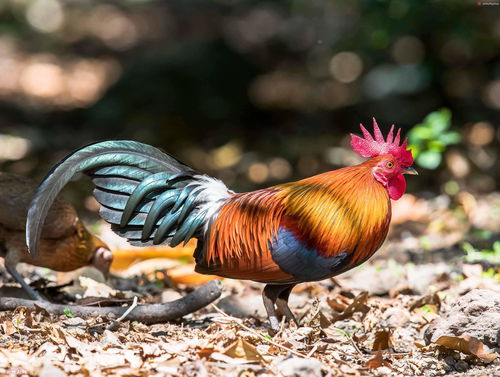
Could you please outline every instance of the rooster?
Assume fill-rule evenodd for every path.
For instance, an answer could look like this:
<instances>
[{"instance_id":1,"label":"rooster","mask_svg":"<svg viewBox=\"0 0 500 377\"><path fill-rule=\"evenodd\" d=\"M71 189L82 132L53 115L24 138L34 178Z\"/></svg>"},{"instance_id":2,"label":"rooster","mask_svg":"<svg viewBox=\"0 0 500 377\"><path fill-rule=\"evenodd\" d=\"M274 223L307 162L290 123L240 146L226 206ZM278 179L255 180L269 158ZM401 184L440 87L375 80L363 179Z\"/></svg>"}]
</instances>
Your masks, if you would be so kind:
<instances>
[{"instance_id":1,"label":"rooster","mask_svg":"<svg viewBox=\"0 0 500 377\"><path fill-rule=\"evenodd\" d=\"M32 287L27 284L16 268L17 264L21 262L52 269L58 271L70 271L90 264L107 276L112 259L112 254L108 247L99 239L90 233L79 219L73 205L61 199L57 199L48 213L47 221L41 232L40 249L36 256L29 254L25 241L25 230L26 218L30 202L36 190L36 183L20 175L0 173L0 257L5 258L5 268L21 285L30 298L37 300L42 298Z\"/></svg>"},{"instance_id":2,"label":"rooster","mask_svg":"<svg viewBox=\"0 0 500 377\"><path fill-rule=\"evenodd\" d=\"M266 284L263 293L263 301L272 330L280 329L276 308L289 320L298 324L288 305L288 298L293 287L298 283L316 281L332 277L361 264L373 255L386 238L391 217L391 199L397 200L405 193L406 183L403 174L418 174L412 167L413 159L406 140L400 145L400 129L394 137L392 126L385 140L374 118L374 133L373 137L361 124L363 138L351 134L351 145L355 152L368 160L358 165L328 172L301 180L247 193L233 193L219 180L199 173L170 156L151 146L132 141L106 141L87 146L71 154L54 167L41 184L31 204L27 224L27 243L31 252L36 256L38 240L46 214L58 192L78 172L89 175L95 185L94 196L100 204L100 216L112 225L116 233L128 239L131 244L139 246L165 244L175 246L194 237L199 240L194 254L197 272L230 278L252 280Z\"/></svg>"}]
</instances>

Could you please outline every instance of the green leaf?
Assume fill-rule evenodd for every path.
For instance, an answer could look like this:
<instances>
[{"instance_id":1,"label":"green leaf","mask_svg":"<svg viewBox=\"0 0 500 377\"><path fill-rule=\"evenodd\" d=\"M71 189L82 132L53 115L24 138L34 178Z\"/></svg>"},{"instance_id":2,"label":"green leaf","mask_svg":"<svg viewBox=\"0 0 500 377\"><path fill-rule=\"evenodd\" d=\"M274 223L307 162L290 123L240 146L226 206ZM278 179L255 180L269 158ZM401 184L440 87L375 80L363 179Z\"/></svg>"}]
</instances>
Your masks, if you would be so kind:
<instances>
[{"instance_id":1,"label":"green leaf","mask_svg":"<svg viewBox=\"0 0 500 377\"><path fill-rule=\"evenodd\" d=\"M432 245L431 241L428 236L423 236L419 238L419 240L422 246L427 250L431 249Z\"/></svg>"},{"instance_id":2,"label":"green leaf","mask_svg":"<svg viewBox=\"0 0 500 377\"><path fill-rule=\"evenodd\" d=\"M424 312L430 313L433 312L433 311L429 305L425 305L420 309Z\"/></svg>"},{"instance_id":3,"label":"green leaf","mask_svg":"<svg viewBox=\"0 0 500 377\"><path fill-rule=\"evenodd\" d=\"M493 278L495 274L495 270L492 268L489 269L485 271L481 274L481 277L486 278Z\"/></svg>"},{"instance_id":4,"label":"green leaf","mask_svg":"<svg viewBox=\"0 0 500 377\"><path fill-rule=\"evenodd\" d=\"M70 308L66 307L63 310L63 311L66 316L66 317L70 318L74 318L74 316L71 312Z\"/></svg>"},{"instance_id":5,"label":"green leaf","mask_svg":"<svg viewBox=\"0 0 500 377\"><path fill-rule=\"evenodd\" d=\"M457 144L461 141L461 137L459 133L454 131L450 131L439 135L439 141L445 145Z\"/></svg>"},{"instance_id":6,"label":"green leaf","mask_svg":"<svg viewBox=\"0 0 500 377\"><path fill-rule=\"evenodd\" d=\"M468 242L463 242L462 245L461 244L463 250L467 252L471 252L476 251L474 247Z\"/></svg>"},{"instance_id":7,"label":"green leaf","mask_svg":"<svg viewBox=\"0 0 500 377\"><path fill-rule=\"evenodd\" d=\"M477 229L473 231L473 235L478 238L482 240L489 240L493 236L493 232L489 230L485 229ZM500 245L500 241L497 241L499 245ZM493 245L493 249L495 246L495 242Z\"/></svg>"},{"instance_id":8,"label":"green leaf","mask_svg":"<svg viewBox=\"0 0 500 377\"><path fill-rule=\"evenodd\" d=\"M487 249L483 250L478 250L471 245L470 243L466 242L462 243L462 247L467 254L465 257L465 260L470 263L475 263L479 262L484 261L494 264L500 264L500 242L496 241L492 246L492 250Z\"/></svg>"},{"instance_id":9,"label":"green leaf","mask_svg":"<svg viewBox=\"0 0 500 377\"><path fill-rule=\"evenodd\" d=\"M430 140L428 144L429 149L434 151L443 152L445 149L445 145L438 140Z\"/></svg>"},{"instance_id":10,"label":"green leaf","mask_svg":"<svg viewBox=\"0 0 500 377\"><path fill-rule=\"evenodd\" d=\"M434 135L432 129L423 125L417 125L411 129L408 135L409 139L411 143L417 143L426 140L432 139Z\"/></svg>"},{"instance_id":11,"label":"green leaf","mask_svg":"<svg viewBox=\"0 0 500 377\"><path fill-rule=\"evenodd\" d=\"M421 149L418 145L414 144L410 144L409 147L411 149L413 157L416 158L414 157L418 156L421 150Z\"/></svg>"},{"instance_id":12,"label":"green leaf","mask_svg":"<svg viewBox=\"0 0 500 377\"><path fill-rule=\"evenodd\" d=\"M500 241L495 241L493 244L493 250L495 253L499 253L500 255Z\"/></svg>"},{"instance_id":13,"label":"green leaf","mask_svg":"<svg viewBox=\"0 0 500 377\"><path fill-rule=\"evenodd\" d=\"M418 155L417 160L417 164L427 169L431 169L432 170L437 168L441 162L442 158L441 153L433 150L429 150L423 152Z\"/></svg>"},{"instance_id":14,"label":"green leaf","mask_svg":"<svg viewBox=\"0 0 500 377\"><path fill-rule=\"evenodd\" d=\"M439 110L434 112L433 112L426 116L424 120L424 124L431 128L433 135L438 135L440 134L450 127L451 119L451 112L448 108L443 108Z\"/></svg>"}]
</instances>

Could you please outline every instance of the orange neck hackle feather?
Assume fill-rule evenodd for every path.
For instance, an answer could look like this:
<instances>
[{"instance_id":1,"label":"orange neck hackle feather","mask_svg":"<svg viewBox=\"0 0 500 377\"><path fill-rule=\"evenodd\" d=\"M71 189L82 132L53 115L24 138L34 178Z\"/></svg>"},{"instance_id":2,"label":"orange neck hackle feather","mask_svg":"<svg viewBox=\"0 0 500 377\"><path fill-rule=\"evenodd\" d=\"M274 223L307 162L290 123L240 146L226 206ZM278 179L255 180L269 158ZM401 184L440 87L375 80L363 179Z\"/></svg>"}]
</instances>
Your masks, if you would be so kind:
<instances>
[{"instance_id":1,"label":"orange neck hackle feather","mask_svg":"<svg viewBox=\"0 0 500 377\"><path fill-rule=\"evenodd\" d=\"M284 225L286 229L294 231L309 248L317 250L325 257L332 257L347 249L348 254L353 254L352 263L358 264L370 257L381 245L386 236L391 215L390 201L387 191L372 175L372 169L384 156L367 161L357 166L340 169L311 177L288 185L286 208L287 218Z\"/></svg>"}]
</instances>

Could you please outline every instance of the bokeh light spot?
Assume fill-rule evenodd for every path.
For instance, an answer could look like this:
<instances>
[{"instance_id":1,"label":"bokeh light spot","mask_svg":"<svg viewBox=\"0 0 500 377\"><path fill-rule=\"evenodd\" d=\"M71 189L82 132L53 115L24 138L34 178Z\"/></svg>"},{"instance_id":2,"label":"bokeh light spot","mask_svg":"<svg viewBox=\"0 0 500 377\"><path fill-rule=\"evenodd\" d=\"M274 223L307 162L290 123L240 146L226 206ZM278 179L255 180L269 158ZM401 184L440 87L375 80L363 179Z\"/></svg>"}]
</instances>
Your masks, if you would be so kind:
<instances>
[{"instance_id":1,"label":"bokeh light spot","mask_svg":"<svg viewBox=\"0 0 500 377\"><path fill-rule=\"evenodd\" d=\"M21 137L10 135L4 134L0 134L0 160L18 160L26 156L30 148L30 144L29 140Z\"/></svg>"},{"instance_id":2,"label":"bokeh light spot","mask_svg":"<svg viewBox=\"0 0 500 377\"><path fill-rule=\"evenodd\" d=\"M466 157L457 151L452 150L446 154L446 162L449 169L455 178L462 178L469 174L470 170L470 165Z\"/></svg>"},{"instance_id":3,"label":"bokeh light spot","mask_svg":"<svg viewBox=\"0 0 500 377\"><path fill-rule=\"evenodd\" d=\"M212 159L213 167L217 169L222 169L230 167L234 165L240 161L242 153L241 146L236 142L232 141L212 151L211 155Z\"/></svg>"},{"instance_id":4,"label":"bokeh light spot","mask_svg":"<svg viewBox=\"0 0 500 377\"><path fill-rule=\"evenodd\" d=\"M478 122L473 125L469 134L468 138L470 143L477 146L484 146L489 144L493 141L495 134L494 128L490 123L486 122Z\"/></svg>"},{"instance_id":5,"label":"bokeh light spot","mask_svg":"<svg viewBox=\"0 0 500 377\"><path fill-rule=\"evenodd\" d=\"M30 63L22 70L20 78L20 84L25 91L31 95L46 98L54 97L60 95L64 89L63 70L57 65L51 62L35 61Z\"/></svg>"},{"instance_id":6,"label":"bokeh light spot","mask_svg":"<svg viewBox=\"0 0 500 377\"><path fill-rule=\"evenodd\" d=\"M282 158L275 158L269 162L269 171L271 176L276 179L280 180L288 178L291 174L292 173L292 169L290 163L286 160Z\"/></svg>"},{"instance_id":7,"label":"bokeh light spot","mask_svg":"<svg viewBox=\"0 0 500 377\"><path fill-rule=\"evenodd\" d=\"M417 64L421 62L424 56L424 52L425 52L423 43L417 38L413 36L403 36L396 41L392 49L392 55L394 59L397 63L402 65L409 64Z\"/></svg>"},{"instance_id":8,"label":"bokeh light spot","mask_svg":"<svg viewBox=\"0 0 500 377\"><path fill-rule=\"evenodd\" d=\"M269 170L267 166L265 164L261 163L254 163L249 167L248 172L248 177L252 182L257 183L262 183L266 181L269 175Z\"/></svg>"},{"instance_id":9,"label":"bokeh light spot","mask_svg":"<svg viewBox=\"0 0 500 377\"><path fill-rule=\"evenodd\" d=\"M356 54L352 52L340 52L333 57L330 62L330 71L333 77L337 80L343 83L350 83L354 81L361 75L363 68L363 64L361 58Z\"/></svg>"},{"instance_id":10,"label":"bokeh light spot","mask_svg":"<svg viewBox=\"0 0 500 377\"><path fill-rule=\"evenodd\" d=\"M64 21L64 14L63 9L59 1L55 0L35 0L26 8L26 16L27 20L32 27L40 32L49 33L59 30Z\"/></svg>"},{"instance_id":11,"label":"bokeh light spot","mask_svg":"<svg viewBox=\"0 0 500 377\"><path fill-rule=\"evenodd\" d=\"M496 80L488 84L484 90L483 96L483 100L487 106L494 108L499 109L500 109L500 80Z\"/></svg>"},{"instance_id":12,"label":"bokeh light spot","mask_svg":"<svg viewBox=\"0 0 500 377\"><path fill-rule=\"evenodd\" d=\"M133 46L138 39L138 31L133 21L124 13L114 6L108 5L102 5L95 8L90 17L88 24L90 32L100 39L109 47L116 50L125 50Z\"/></svg>"},{"instance_id":13,"label":"bokeh light spot","mask_svg":"<svg viewBox=\"0 0 500 377\"><path fill-rule=\"evenodd\" d=\"M460 190L460 186L459 185L456 181L452 180L449 181L444 184L444 189L445 193L452 196L457 194Z\"/></svg>"}]
</instances>

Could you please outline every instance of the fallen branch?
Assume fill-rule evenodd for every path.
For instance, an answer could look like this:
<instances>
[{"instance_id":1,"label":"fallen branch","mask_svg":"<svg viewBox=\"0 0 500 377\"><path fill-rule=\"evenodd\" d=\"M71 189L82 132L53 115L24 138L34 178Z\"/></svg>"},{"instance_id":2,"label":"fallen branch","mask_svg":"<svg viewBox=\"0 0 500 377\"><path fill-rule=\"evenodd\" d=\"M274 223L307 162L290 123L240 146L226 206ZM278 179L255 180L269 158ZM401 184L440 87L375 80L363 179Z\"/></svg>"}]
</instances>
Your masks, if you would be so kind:
<instances>
[{"instance_id":1,"label":"fallen branch","mask_svg":"<svg viewBox=\"0 0 500 377\"><path fill-rule=\"evenodd\" d=\"M143 305L135 307L134 310L128 313L127 319L131 321L136 321L148 324L160 323L179 318L196 311L206 306L221 296L222 288L222 282L219 280L212 280L189 294L177 300L160 304ZM118 318L124 315L131 308L125 307L100 307L76 306L55 304L44 301L36 301L24 299L7 297L0 297L0 311L7 311L16 309L18 307L26 307L29 309L42 308L51 314L58 315L63 315L69 310L73 316L84 318L84 319L99 316L106 317L111 314Z\"/></svg>"}]
</instances>

